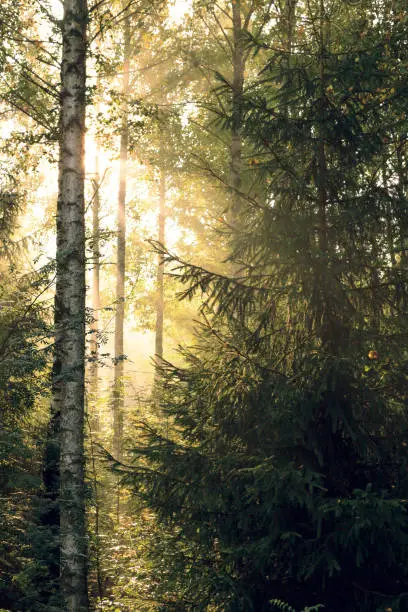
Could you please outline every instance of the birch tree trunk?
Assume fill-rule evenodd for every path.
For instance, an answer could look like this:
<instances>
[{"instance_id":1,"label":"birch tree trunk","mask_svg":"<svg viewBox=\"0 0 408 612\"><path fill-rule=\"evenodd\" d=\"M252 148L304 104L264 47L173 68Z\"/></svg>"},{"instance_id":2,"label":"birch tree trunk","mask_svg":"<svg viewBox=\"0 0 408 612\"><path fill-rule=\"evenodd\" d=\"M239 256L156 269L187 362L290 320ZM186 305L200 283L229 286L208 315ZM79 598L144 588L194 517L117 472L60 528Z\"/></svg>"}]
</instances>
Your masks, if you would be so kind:
<instances>
[{"instance_id":1,"label":"birch tree trunk","mask_svg":"<svg viewBox=\"0 0 408 612\"><path fill-rule=\"evenodd\" d=\"M84 159L87 5L86 0L64 0L63 37L61 76L60 143L59 172L59 194L57 208L57 270L55 320L57 345L56 352L57 367L54 367L53 393L60 410L60 525L61 589L66 608L69 612L88 610L84 470L84 374L85 352L85 244L84 221Z\"/></svg>"},{"instance_id":2,"label":"birch tree trunk","mask_svg":"<svg viewBox=\"0 0 408 612\"><path fill-rule=\"evenodd\" d=\"M123 431L124 386L124 323L125 301L125 269L126 247L126 215L125 207L126 201L128 146L129 136L128 113L129 76L130 53L131 39L129 18L124 19L124 57L122 91L123 102L122 107L122 121L120 141L120 160L117 223L117 253L116 276L116 301L114 353L114 381L113 402L114 438L113 449L116 459L121 459Z\"/></svg>"}]
</instances>

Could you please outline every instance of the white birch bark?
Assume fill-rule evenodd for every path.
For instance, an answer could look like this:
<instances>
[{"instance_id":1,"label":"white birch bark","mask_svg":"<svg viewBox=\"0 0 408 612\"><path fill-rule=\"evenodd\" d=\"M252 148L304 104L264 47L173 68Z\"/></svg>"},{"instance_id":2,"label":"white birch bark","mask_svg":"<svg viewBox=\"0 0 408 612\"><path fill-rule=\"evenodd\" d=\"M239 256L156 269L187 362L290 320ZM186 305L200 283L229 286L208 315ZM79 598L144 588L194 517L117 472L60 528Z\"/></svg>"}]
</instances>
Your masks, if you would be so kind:
<instances>
[{"instance_id":1,"label":"white birch bark","mask_svg":"<svg viewBox=\"0 0 408 612\"><path fill-rule=\"evenodd\" d=\"M54 381L55 393L59 398L61 415L60 428L60 537L61 562L61 587L66 609L73 612L88 610L87 579L87 556L84 481L84 367L85 345L85 245L84 222L84 159L87 7L86 0L64 0L63 37L61 80L59 191L57 214L57 263L56 318L60 372Z\"/></svg>"}]
</instances>

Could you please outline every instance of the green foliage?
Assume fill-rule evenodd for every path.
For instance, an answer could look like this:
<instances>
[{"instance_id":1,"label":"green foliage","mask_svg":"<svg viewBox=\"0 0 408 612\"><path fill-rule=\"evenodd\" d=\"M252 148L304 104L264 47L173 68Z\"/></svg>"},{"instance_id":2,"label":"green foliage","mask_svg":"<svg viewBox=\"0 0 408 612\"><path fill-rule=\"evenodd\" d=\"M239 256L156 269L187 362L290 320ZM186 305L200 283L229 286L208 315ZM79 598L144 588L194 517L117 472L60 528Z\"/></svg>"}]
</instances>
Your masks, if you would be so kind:
<instances>
[{"instance_id":1,"label":"green foliage","mask_svg":"<svg viewBox=\"0 0 408 612\"><path fill-rule=\"evenodd\" d=\"M38 296L47 284L47 279L38 275L34 278L24 276L16 281L9 275L3 275L1 290L2 295L0 315L0 418L1 422L0 445L0 485L2 502L0 506L1 527L0 540L0 599L2 604L13 609L31 609L25 606L28 566L32 555L31 526L33 518L33 507L41 482L41 447L37 439L43 435L46 415L40 399L45 395L48 354L46 344L41 347L39 343L48 340L47 308L37 302ZM46 551L47 543L46 539L42 544L42 550ZM41 540L41 534L36 532L35 537Z\"/></svg>"},{"instance_id":2,"label":"green foliage","mask_svg":"<svg viewBox=\"0 0 408 612\"><path fill-rule=\"evenodd\" d=\"M133 467L123 468L123 477L155 512L162 528L168 530L169 549L152 551L152 560L164 578L155 591L164 609L269 610L272 601L283 610L305 609L305 602L316 602L332 612L404 609L408 584L407 533L407 451L408 425L406 409L407 333L406 223L402 210L406 211L406 143L395 120L408 110L398 91L406 62L406 48L400 43L403 25L371 5L365 12L364 35L359 17L345 3L331 2L298 10L303 29L289 54L286 46L269 44L276 32L268 31L262 49L271 49L259 77L252 82L245 93L242 135L249 158L244 171L239 224L232 245L233 278L181 260L159 246L168 266L183 285L182 299L202 295L202 322L197 328L195 349L181 351L183 367L163 363L161 407L166 421L162 427L141 426ZM229 131L231 116L225 112L218 124ZM228 80L224 80L217 94L228 96Z\"/></svg>"},{"instance_id":3,"label":"green foliage","mask_svg":"<svg viewBox=\"0 0 408 612\"><path fill-rule=\"evenodd\" d=\"M359 580L364 584L368 574L375 584L404 581L406 562L406 505L403 499L406 487L393 470L403 470L406 460L405 445L396 450L390 448L388 435L381 435L385 422L358 424L360 414L370 390L352 374L357 365L336 372L337 383L341 379L342 394L351 386L347 402L339 402L339 389L334 386L332 367L319 363L311 380L309 367L293 381L272 371L242 347L230 346L225 354L212 334L212 343L217 342L217 350L207 344L201 357L185 354L189 366L182 370L169 367L164 374L163 404L170 418L175 418L174 434L170 438L144 427L141 432L151 445L134 450L137 456L148 456L149 464L128 475L165 523L175 525L172 572L177 575L177 592L184 591L186 600L203 607L218 601L222 609L262 609L274 591L285 600L292 599L302 583L300 607L305 600L321 598L333 610L355 605ZM336 590L348 572L350 568L350 583L341 596ZM406 424L401 415L398 430L403 437L407 435ZM175 547L180 538L186 548Z\"/></svg>"}]
</instances>

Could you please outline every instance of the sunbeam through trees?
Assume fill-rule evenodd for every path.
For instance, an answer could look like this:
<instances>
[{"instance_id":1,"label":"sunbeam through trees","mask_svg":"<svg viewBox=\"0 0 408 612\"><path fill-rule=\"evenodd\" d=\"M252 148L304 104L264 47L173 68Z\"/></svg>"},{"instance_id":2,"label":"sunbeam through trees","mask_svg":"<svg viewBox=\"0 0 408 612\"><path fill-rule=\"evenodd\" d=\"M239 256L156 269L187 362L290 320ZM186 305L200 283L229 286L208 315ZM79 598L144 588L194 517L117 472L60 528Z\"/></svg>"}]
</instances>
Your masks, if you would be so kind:
<instances>
[{"instance_id":1,"label":"sunbeam through trees","mask_svg":"<svg viewBox=\"0 0 408 612\"><path fill-rule=\"evenodd\" d=\"M106 611L167 612L408 612L408 6L404 0L141 0L3 0L0 13L0 612Z\"/></svg>"}]
</instances>

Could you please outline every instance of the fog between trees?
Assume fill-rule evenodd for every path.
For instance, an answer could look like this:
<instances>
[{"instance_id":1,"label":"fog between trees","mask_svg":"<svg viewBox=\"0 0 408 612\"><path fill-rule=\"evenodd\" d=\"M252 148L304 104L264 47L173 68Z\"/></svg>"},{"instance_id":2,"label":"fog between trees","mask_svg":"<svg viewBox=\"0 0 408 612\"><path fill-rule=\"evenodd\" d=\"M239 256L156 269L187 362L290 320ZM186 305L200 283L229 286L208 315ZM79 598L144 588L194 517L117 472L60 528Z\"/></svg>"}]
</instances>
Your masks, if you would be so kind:
<instances>
[{"instance_id":1,"label":"fog between trees","mask_svg":"<svg viewBox=\"0 0 408 612\"><path fill-rule=\"evenodd\" d=\"M10 611L262 611L402 612L408 609L407 241L408 9L402 0L151 1L4 0L0 16L0 380L0 609Z\"/></svg>"}]
</instances>

